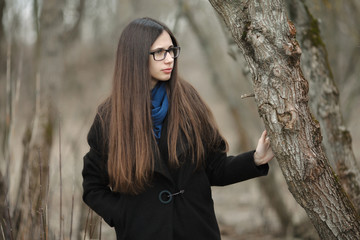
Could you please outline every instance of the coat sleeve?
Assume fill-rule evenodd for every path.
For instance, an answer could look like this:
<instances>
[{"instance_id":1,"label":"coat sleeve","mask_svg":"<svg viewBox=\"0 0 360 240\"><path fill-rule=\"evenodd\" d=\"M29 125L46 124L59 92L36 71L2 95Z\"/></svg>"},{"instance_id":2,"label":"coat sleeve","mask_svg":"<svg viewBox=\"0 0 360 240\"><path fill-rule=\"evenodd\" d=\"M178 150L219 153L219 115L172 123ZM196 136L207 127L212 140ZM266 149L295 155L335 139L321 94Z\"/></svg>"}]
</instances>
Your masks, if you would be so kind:
<instances>
[{"instance_id":1,"label":"coat sleeve","mask_svg":"<svg viewBox=\"0 0 360 240\"><path fill-rule=\"evenodd\" d=\"M83 201L93 210L105 220L109 225L113 227L117 220L116 217L119 209L121 197L119 193L113 192L108 185L109 181L106 168L107 154L104 153L104 147L100 122L99 116L97 115L92 126L91 127L87 138L90 149L88 153L83 157L84 163L82 172L83 180Z\"/></svg>"},{"instance_id":2,"label":"coat sleeve","mask_svg":"<svg viewBox=\"0 0 360 240\"><path fill-rule=\"evenodd\" d=\"M228 156L224 151L218 151L209 153L206 163L206 170L211 186L222 186L231 184L247 180L253 178L267 175L269 169L269 165L267 164L256 166L253 157L255 150L243 153L236 156Z\"/></svg>"}]
</instances>

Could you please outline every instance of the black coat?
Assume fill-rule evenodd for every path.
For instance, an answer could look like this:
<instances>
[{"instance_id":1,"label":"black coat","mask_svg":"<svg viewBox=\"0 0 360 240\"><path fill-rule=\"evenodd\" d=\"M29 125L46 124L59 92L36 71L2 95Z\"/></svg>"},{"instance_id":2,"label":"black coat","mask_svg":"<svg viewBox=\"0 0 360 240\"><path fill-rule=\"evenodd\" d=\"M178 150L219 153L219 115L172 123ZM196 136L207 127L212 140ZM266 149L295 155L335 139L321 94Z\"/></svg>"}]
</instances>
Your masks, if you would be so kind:
<instances>
[{"instance_id":1,"label":"black coat","mask_svg":"<svg viewBox=\"0 0 360 240\"><path fill-rule=\"evenodd\" d=\"M165 120L159 145L160 152L162 157L156 159L154 173L150 187L140 194L135 196L127 195L114 192L107 186L109 182L106 168L107 154L103 154L104 149L99 119L97 116L88 134L88 142L91 150L84 156L83 181L83 201L103 218L110 226L115 227L117 239L128 240L136 239L140 240L149 239L164 240L181 239L186 240L190 239L207 240L220 239L220 233L215 214L210 186L223 186L260 176L266 175L269 169L268 165L256 166L253 158L254 150L237 156L228 156L220 151L216 152L208 152L205 167L195 171L195 167L183 153L178 153L178 158L184 162L179 169L175 170L167 168L167 152L166 141L167 125Z\"/></svg>"}]
</instances>

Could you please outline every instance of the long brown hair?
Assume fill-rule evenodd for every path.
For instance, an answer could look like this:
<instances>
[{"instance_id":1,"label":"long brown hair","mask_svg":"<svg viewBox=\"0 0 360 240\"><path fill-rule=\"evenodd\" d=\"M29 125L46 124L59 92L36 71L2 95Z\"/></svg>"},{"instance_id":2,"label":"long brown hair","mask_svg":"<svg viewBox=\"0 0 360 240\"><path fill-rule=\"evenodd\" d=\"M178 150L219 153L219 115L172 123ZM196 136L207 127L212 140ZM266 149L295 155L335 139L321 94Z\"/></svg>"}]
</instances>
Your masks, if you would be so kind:
<instances>
[{"instance_id":1,"label":"long brown hair","mask_svg":"<svg viewBox=\"0 0 360 240\"><path fill-rule=\"evenodd\" d=\"M149 50L153 43L163 31L167 31L171 37L174 47L179 45L171 31L163 24L153 19L147 18L141 18L133 21L123 30L119 40L114 73L112 93L99 110L99 114L105 119L104 123L110 125L104 127L108 145L108 159L107 163L110 185L114 191L131 194L138 194L149 184L154 168L155 159L159 152L153 133L151 114L151 99L150 95L151 87L151 76L149 72ZM170 80L166 84L169 99L168 122L168 136L167 141L170 167L179 167L179 160L176 153L178 148L187 149L197 167L201 167L204 161L206 149L218 148L223 140L219 132L211 112L197 92L190 84L178 77L177 68L177 60L176 58Z\"/></svg>"}]
</instances>

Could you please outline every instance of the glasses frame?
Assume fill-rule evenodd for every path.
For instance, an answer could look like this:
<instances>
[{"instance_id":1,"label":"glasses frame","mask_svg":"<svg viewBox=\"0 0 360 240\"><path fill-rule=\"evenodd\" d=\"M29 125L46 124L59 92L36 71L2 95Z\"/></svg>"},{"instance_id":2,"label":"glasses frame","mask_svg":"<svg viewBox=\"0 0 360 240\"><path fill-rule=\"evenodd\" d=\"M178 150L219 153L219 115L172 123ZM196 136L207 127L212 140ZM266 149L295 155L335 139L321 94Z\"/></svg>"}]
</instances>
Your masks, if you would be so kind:
<instances>
[{"instance_id":1,"label":"glasses frame","mask_svg":"<svg viewBox=\"0 0 360 240\"><path fill-rule=\"evenodd\" d=\"M153 51L149 52L149 54L153 56L154 61L161 61L165 59L168 53L170 54L169 52L175 49L176 49L177 53L177 55L174 55L173 59L177 58L180 54L180 50L181 50L180 46L175 46L177 47L170 47L170 48L166 50L164 49L160 49ZM155 59L155 53L160 50L161 50L165 51L164 55L162 59Z\"/></svg>"}]
</instances>

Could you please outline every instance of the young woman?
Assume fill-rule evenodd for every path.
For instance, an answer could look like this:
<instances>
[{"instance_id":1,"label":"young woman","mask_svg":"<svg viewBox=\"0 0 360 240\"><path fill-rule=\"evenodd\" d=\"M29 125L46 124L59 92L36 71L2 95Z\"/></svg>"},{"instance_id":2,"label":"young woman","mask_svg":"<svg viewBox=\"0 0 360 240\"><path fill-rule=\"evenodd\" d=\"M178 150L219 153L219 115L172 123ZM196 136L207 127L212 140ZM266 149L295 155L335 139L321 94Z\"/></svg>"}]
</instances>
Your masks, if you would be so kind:
<instances>
[{"instance_id":1,"label":"young woman","mask_svg":"<svg viewBox=\"0 0 360 240\"><path fill-rule=\"evenodd\" d=\"M111 226L115 227L117 239L154 239L158 240L185 239L209 240L221 238L214 210L210 186L221 186L235 183L267 174L269 161L274 157L265 130L260 138L256 150L236 156L227 156L227 143L220 134L210 111L197 92L190 84L178 77L177 64L180 48L174 36L164 24L149 18L142 18L133 21L125 28L119 40L113 82L112 93L104 103L99 106L97 114L88 135L90 150L84 157L83 180L83 200Z\"/></svg>"}]
</instances>

